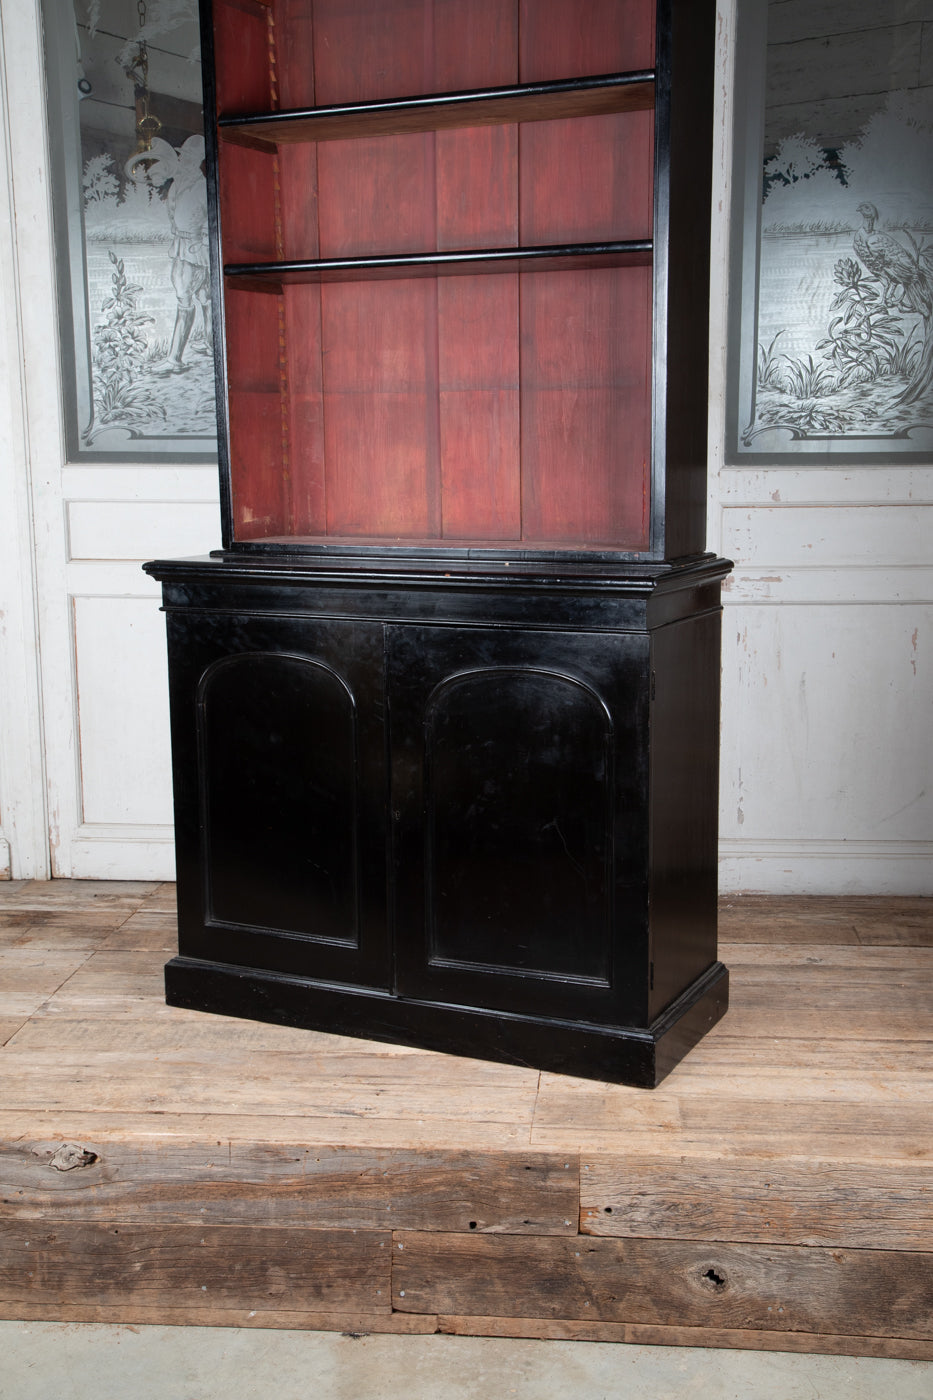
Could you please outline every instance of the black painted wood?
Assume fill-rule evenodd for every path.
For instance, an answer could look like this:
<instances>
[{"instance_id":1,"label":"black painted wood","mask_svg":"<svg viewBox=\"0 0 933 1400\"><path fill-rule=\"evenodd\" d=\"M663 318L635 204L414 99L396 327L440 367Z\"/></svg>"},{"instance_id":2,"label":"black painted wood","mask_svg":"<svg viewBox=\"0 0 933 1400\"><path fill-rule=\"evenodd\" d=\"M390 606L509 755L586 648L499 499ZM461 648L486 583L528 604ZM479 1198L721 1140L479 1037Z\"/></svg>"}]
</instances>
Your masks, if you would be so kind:
<instances>
[{"instance_id":1,"label":"black painted wood","mask_svg":"<svg viewBox=\"0 0 933 1400\"><path fill-rule=\"evenodd\" d=\"M642 1065L644 1038L665 1014L668 1069L694 1032L695 1004L717 964L715 863L719 585L727 565L716 559L615 579L604 597L591 583L527 568L507 579L467 561L442 571L419 561L359 565L217 558L146 566L164 585L168 613L176 793L180 954L169 981L172 999L184 1004L380 1037L603 1077L656 1076L654 1050ZM568 1028L558 1049L544 1051L551 1022ZM490 1029L496 1016L512 1017L504 1040ZM226 979L221 967L257 974Z\"/></svg>"},{"instance_id":2,"label":"black painted wood","mask_svg":"<svg viewBox=\"0 0 933 1400\"><path fill-rule=\"evenodd\" d=\"M231 286L279 295L283 286L310 283L404 279L416 277L459 276L546 271L575 271L598 268L651 265L652 243L648 239L605 243L440 252L412 255L390 255L333 259L224 265L224 275L231 279Z\"/></svg>"},{"instance_id":3,"label":"black painted wood","mask_svg":"<svg viewBox=\"0 0 933 1400\"><path fill-rule=\"evenodd\" d=\"M226 139L260 141L271 146L284 142L335 140L538 120L549 120L651 108L654 102L654 71L642 70L635 72L598 75L582 79L516 85L371 102L222 116L217 124Z\"/></svg>"},{"instance_id":4,"label":"black painted wood","mask_svg":"<svg viewBox=\"0 0 933 1400\"><path fill-rule=\"evenodd\" d=\"M255 144L360 135L352 123L461 125L466 110L497 121L496 102L538 120L568 101L590 115L605 102L655 106L654 237L641 243L588 246L230 266L228 282L279 292L289 281L503 269L540 255L541 265L587 267L614 256L653 266L651 548L637 556L623 551L293 537L246 541L234 537L224 355L217 369L224 550L211 558L147 564L162 586L168 625L179 915L179 955L165 970L170 1003L652 1087L726 1010L728 978L715 949L720 586L729 564L704 553L708 238L714 17L713 0L658 0L655 77L648 73L394 103L223 119L222 140ZM218 217L218 123L206 123L215 331L222 345L225 307ZM203 8L206 111L215 113L210 3Z\"/></svg>"},{"instance_id":5,"label":"black painted wood","mask_svg":"<svg viewBox=\"0 0 933 1400\"><path fill-rule=\"evenodd\" d=\"M398 998L389 995L180 958L166 964L166 996L170 1005L416 1047L644 1088L654 1088L726 1012L728 999L728 971L718 962L680 1000L646 1029L628 1026L613 1027Z\"/></svg>"},{"instance_id":6,"label":"black painted wood","mask_svg":"<svg viewBox=\"0 0 933 1400\"><path fill-rule=\"evenodd\" d=\"M648 732L646 635L396 626L390 632L389 663L398 907L407 938L398 950L400 990L407 994L513 1010L645 1024L644 989L631 964L646 961L648 911L646 897Z\"/></svg>"},{"instance_id":7,"label":"black painted wood","mask_svg":"<svg viewBox=\"0 0 933 1400\"><path fill-rule=\"evenodd\" d=\"M210 602L169 616L168 627L176 824L176 866L180 951L187 956L279 971L387 986L391 977L386 904L386 779L382 627L378 623L229 611L223 577Z\"/></svg>"}]
</instances>

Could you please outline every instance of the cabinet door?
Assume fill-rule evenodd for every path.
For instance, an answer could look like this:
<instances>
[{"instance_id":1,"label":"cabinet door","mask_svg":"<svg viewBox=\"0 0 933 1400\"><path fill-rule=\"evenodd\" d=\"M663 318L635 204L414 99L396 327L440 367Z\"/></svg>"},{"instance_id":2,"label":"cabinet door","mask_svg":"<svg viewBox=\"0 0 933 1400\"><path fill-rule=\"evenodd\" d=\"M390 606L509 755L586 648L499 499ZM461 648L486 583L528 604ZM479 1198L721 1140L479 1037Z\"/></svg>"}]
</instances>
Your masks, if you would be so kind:
<instances>
[{"instance_id":1,"label":"cabinet door","mask_svg":"<svg viewBox=\"0 0 933 1400\"><path fill-rule=\"evenodd\" d=\"M647 989L647 638L639 635L601 635L437 627L389 628L388 669L399 992L407 996L531 1014L638 1024L645 1018Z\"/></svg>"},{"instance_id":2,"label":"cabinet door","mask_svg":"<svg viewBox=\"0 0 933 1400\"><path fill-rule=\"evenodd\" d=\"M180 613L169 616L176 796L180 951L187 956L320 978L388 986L389 967L385 926L386 780L383 711L383 632L382 625L325 620Z\"/></svg>"}]
</instances>

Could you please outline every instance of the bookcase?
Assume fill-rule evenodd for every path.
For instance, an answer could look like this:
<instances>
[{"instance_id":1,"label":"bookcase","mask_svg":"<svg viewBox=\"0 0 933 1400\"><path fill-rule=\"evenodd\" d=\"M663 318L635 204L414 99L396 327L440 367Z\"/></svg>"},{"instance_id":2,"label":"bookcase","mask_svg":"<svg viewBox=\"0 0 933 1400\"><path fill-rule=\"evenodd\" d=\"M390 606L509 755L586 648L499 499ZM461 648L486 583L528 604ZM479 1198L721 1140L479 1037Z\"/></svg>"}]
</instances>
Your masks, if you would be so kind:
<instances>
[{"instance_id":1,"label":"bookcase","mask_svg":"<svg viewBox=\"0 0 933 1400\"><path fill-rule=\"evenodd\" d=\"M654 1085L726 1009L727 975L715 953L720 585L729 564L704 552L710 186L714 4L709 0L267 0L204 0L202 18L224 549L206 560L156 561L169 628L180 950L165 972L170 1002L639 1084Z\"/></svg>"}]
</instances>

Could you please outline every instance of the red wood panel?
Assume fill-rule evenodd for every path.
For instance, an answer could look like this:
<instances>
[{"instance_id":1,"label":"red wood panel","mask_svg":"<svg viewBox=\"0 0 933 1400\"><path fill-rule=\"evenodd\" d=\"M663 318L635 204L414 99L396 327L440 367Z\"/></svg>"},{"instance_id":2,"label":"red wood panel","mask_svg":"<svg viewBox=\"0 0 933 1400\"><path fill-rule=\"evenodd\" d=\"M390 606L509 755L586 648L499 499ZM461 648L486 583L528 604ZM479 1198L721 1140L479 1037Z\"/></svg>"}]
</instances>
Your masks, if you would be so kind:
<instances>
[{"instance_id":1,"label":"red wood panel","mask_svg":"<svg viewBox=\"0 0 933 1400\"><path fill-rule=\"evenodd\" d=\"M328 533L389 538L436 537L440 532L438 407L437 400L437 289L434 281L407 281L334 284L321 288L324 356L324 415L327 468Z\"/></svg>"},{"instance_id":2,"label":"red wood panel","mask_svg":"<svg viewBox=\"0 0 933 1400\"><path fill-rule=\"evenodd\" d=\"M326 533L326 501L322 359L321 288L314 285L298 285L284 289L286 334L288 354L288 452L287 474L289 505L289 533L309 535Z\"/></svg>"},{"instance_id":3,"label":"red wood panel","mask_svg":"<svg viewBox=\"0 0 933 1400\"><path fill-rule=\"evenodd\" d=\"M318 147L318 173L320 200L320 248L322 257L432 251L435 246L435 177L434 134L430 133L324 143Z\"/></svg>"},{"instance_id":4,"label":"red wood panel","mask_svg":"<svg viewBox=\"0 0 933 1400\"><path fill-rule=\"evenodd\" d=\"M239 114L269 110L272 100L270 81L270 54L267 9L253 0L217 0L214 9L214 47L218 113L223 114Z\"/></svg>"},{"instance_id":5,"label":"red wood panel","mask_svg":"<svg viewBox=\"0 0 933 1400\"><path fill-rule=\"evenodd\" d=\"M393 98L433 91L434 64L433 7L430 0L355 0L314 0L315 95L318 105Z\"/></svg>"},{"instance_id":6,"label":"red wood panel","mask_svg":"<svg viewBox=\"0 0 933 1400\"><path fill-rule=\"evenodd\" d=\"M282 256L287 259L312 259L319 256L318 200L318 146L314 144L285 143L279 149L277 158L279 174L279 209L282 240Z\"/></svg>"},{"instance_id":7,"label":"red wood panel","mask_svg":"<svg viewBox=\"0 0 933 1400\"><path fill-rule=\"evenodd\" d=\"M653 114L648 111L547 122L524 123L520 129L521 197L521 242L526 245L609 239L651 238L653 223Z\"/></svg>"},{"instance_id":8,"label":"red wood panel","mask_svg":"<svg viewBox=\"0 0 933 1400\"><path fill-rule=\"evenodd\" d=\"M434 90L441 92L518 83L518 5L516 0L434 0L435 50Z\"/></svg>"},{"instance_id":9,"label":"red wood panel","mask_svg":"<svg viewBox=\"0 0 933 1400\"><path fill-rule=\"evenodd\" d=\"M546 273L523 275L521 319L522 397L522 466L524 539L531 541L614 545L635 549L646 543L650 433L650 269L630 268L581 273Z\"/></svg>"},{"instance_id":10,"label":"red wood panel","mask_svg":"<svg viewBox=\"0 0 933 1400\"><path fill-rule=\"evenodd\" d=\"M241 540L260 539L289 532L289 514L282 467L281 399L279 392L230 391L228 403L231 451L231 473L235 538Z\"/></svg>"},{"instance_id":11,"label":"red wood panel","mask_svg":"<svg viewBox=\"0 0 933 1400\"><path fill-rule=\"evenodd\" d=\"M238 289L227 280L225 306L227 364L229 384L238 388L278 390L280 384L278 298L272 295Z\"/></svg>"},{"instance_id":12,"label":"red wood panel","mask_svg":"<svg viewBox=\"0 0 933 1400\"><path fill-rule=\"evenodd\" d=\"M552 80L654 67L654 0L520 0L520 82Z\"/></svg>"},{"instance_id":13,"label":"red wood panel","mask_svg":"<svg viewBox=\"0 0 933 1400\"><path fill-rule=\"evenodd\" d=\"M448 537L492 540L520 538L520 448L518 333L518 277L506 275L438 280L438 326L443 534ZM518 131L514 125L437 133L437 247L443 249L516 246L518 239Z\"/></svg>"},{"instance_id":14,"label":"red wood panel","mask_svg":"<svg viewBox=\"0 0 933 1400\"><path fill-rule=\"evenodd\" d=\"M220 141L219 188L223 258L225 262L243 262L273 260L276 256L275 207L275 186L273 160L271 155Z\"/></svg>"},{"instance_id":15,"label":"red wood panel","mask_svg":"<svg viewBox=\"0 0 933 1400\"><path fill-rule=\"evenodd\" d=\"M439 250L518 246L518 128L514 126L491 127L437 132L436 139L437 178L436 201L437 232L436 245Z\"/></svg>"},{"instance_id":16,"label":"red wood panel","mask_svg":"<svg viewBox=\"0 0 933 1400\"><path fill-rule=\"evenodd\" d=\"M280 365L280 301L274 296L227 289L226 306L226 327L229 427L235 532L238 539L252 539L285 532L289 516L287 491L283 468L283 454L288 438L283 434Z\"/></svg>"},{"instance_id":17,"label":"red wood panel","mask_svg":"<svg viewBox=\"0 0 933 1400\"><path fill-rule=\"evenodd\" d=\"M315 101L313 39L314 25L311 0L274 0L273 7L278 105L283 110L313 106Z\"/></svg>"},{"instance_id":18,"label":"red wood panel","mask_svg":"<svg viewBox=\"0 0 933 1400\"><path fill-rule=\"evenodd\" d=\"M439 279L438 287L440 419L443 534L448 538L518 540L521 534L518 321L518 276Z\"/></svg>"}]
</instances>

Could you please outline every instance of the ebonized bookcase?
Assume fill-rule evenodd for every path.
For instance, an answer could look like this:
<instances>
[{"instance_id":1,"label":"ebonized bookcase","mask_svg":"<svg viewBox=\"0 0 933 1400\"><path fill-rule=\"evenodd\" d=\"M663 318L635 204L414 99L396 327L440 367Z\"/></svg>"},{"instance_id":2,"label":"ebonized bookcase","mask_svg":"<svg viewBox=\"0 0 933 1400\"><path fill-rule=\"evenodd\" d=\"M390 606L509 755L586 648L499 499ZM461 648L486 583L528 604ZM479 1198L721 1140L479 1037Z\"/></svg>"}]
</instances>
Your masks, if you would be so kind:
<instances>
[{"instance_id":1,"label":"ebonized bookcase","mask_svg":"<svg viewBox=\"0 0 933 1400\"><path fill-rule=\"evenodd\" d=\"M212 0L202 10L224 549L209 558L146 565L161 582L168 625L176 820L179 955L165 969L170 1003L653 1086L724 1012L728 977L715 951L720 587L729 564L704 552L710 191L714 0Z\"/></svg>"}]
</instances>

